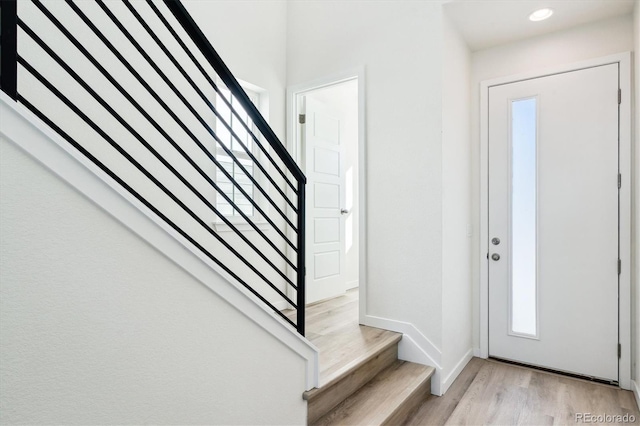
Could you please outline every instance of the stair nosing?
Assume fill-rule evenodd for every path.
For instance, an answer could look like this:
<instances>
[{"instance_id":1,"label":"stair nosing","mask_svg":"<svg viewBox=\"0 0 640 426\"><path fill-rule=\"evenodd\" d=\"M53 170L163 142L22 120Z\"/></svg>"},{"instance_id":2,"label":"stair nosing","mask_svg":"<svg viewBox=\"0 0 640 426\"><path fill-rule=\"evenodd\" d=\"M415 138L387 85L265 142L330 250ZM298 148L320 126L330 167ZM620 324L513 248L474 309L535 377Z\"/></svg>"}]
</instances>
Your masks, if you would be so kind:
<instances>
[{"instance_id":1,"label":"stair nosing","mask_svg":"<svg viewBox=\"0 0 640 426\"><path fill-rule=\"evenodd\" d=\"M426 376L406 397L402 402L395 407L382 423L382 425L386 425L388 421L396 416L407 402L409 400L418 392L420 392L422 385L431 380L435 372L435 368L430 366L424 366L428 368L426 368L424 373ZM411 414L410 412L406 419L410 418ZM414 407L414 410L418 408L419 407Z\"/></svg>"},{"instance_id":2,"label":"stair nosing","mask_svg":"<svg viewBox=\"0 0 640 426\"><path fill-rule=\"evenodd\" d=\"M425 367L420 376L423 376L420 381L415 383L413 388L406 397L397 403L388 413L384 413L384 419L375 419L381 424L383 424L394 416L402 406L403 403L417 392L424 383L432 378L435 372L435 368L433 367L421 364L417 364ZM343 404L350 399L357 398L357 395L366 387L363 387L344 400L341 404ZM409 364L416 364L408 361L398 360L402 364L408 363ZM391 368L397 363L393 363L383 371ZM376 380L374 377L370 383ZM342 405L338 405L338 409ZM317 420L323 419L321 418Z\"/></svg>"},{"instance_id":3,"label":"stair nosing","mask_svg":"<svg viewBox=\"0 0 640 426\"><path fill-rule=\"evenodd\" d=\"M358 357L343 367L335 373L324 383L320 387L312 389L303 393L303 399L308 401L322 394L331 388L353 372L367 363L390 347L399 343L403 336L403 335L397 332L394 337L388 341L379 344L379 348L374 346L375 350L367 353L367 355Z\"/></svg>"}]
</instances>

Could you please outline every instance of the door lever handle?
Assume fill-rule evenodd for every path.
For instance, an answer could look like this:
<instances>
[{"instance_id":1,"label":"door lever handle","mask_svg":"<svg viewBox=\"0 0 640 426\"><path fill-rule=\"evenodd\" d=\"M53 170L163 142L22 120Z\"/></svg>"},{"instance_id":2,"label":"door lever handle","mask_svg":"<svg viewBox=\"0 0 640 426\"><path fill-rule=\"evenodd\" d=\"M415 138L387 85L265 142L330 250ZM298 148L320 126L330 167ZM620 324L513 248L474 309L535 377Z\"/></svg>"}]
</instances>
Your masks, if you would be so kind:
<instances>
[{"instance_id":1,"label":"door lever handle","mask_svg":"<svg viewBox=\"0 0 640 426\"><path fill-rule=\"evenodd\" d=\"M343 209L340 210L340 212L342 215L350 213L349 212L348 210L343 208Z\"/></svg>"}]
</instances>

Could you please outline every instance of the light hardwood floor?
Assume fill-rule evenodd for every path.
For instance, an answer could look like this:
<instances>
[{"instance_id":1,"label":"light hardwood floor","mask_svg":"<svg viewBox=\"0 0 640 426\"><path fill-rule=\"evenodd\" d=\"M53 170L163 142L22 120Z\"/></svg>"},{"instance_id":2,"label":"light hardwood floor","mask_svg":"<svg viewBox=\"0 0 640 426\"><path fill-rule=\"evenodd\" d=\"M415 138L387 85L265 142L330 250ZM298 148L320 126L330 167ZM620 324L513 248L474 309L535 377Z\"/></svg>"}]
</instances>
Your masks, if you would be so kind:
<instances>
[{"instance_id":1,"label":"light hardwood floor","mask_svg":"<svg viewBox=\"0 0 640 426\"><path fill-rule=\"evenodd\" d=\"M496 361L473 358L443 397L430 396L406 424L413 425L573 425L582 423L576 421L576 413L589 413L593 415L622 415L628 414L635 417L635 424L640 424L640 414L632 392L623 390L613 386L603 385L559 375L507 364ZM610 421L608 424L623 424Z\"/></svg>"},{"instance_id":2,"label":"light hardwood floor","mask_svg":"<svg viewBox=\"0 0 640 426\"><path fill-rule=\"evenodd\" d=\"M635 417L635 424L640 424L640 414L633 393L618 388L495 361L473 358L442 397L429 396L404 424L413 426L422 425L575 425L577 413L589 413L593 415L631 415ZM326 383L347 365L356 353L363 351L393 333L377 329L358 326L358 293L356 288L342 296L307 307L307 336L320 350L321 382ZM605 424L623 424L610 421Z\"/></svg>"},{"instance_id":3,"label":"light hardwood floor","mask_svg":"<svg viewBox=\"0 0 640 426\"><path fill-rule=\"evenodd\" d=\"M340 376L363 357L366 357L369 352L389 340L398 339L398 333L370 327L360 327L358 317L358 288L347 291L344 295L307 306L306 313L306 337L319 349L320 387ZM295 312L284 312L294 318Z\"/></svg>"}]
</instances>

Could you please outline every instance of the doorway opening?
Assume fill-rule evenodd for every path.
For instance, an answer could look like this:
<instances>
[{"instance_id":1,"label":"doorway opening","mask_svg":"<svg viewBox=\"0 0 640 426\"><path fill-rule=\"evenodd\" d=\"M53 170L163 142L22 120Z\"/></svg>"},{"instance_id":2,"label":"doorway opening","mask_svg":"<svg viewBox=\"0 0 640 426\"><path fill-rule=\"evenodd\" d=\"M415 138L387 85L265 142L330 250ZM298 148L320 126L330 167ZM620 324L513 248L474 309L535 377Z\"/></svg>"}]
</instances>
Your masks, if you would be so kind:
<instances>
[{"instance_id":1,"label":"doorway opening","mask_svg":"<svg viewBox=\"0 0 640 426\"><path fill-rule=\"evenodd\" d=\"M364 88L363 71L352 72L292 87L288 89L289 149L307 177L306 230L306 301L309 305L350 293L358 295L359 319L363 316L365 272L364 265L365 256L364 173Z\"/></svg>"}]
</instances>

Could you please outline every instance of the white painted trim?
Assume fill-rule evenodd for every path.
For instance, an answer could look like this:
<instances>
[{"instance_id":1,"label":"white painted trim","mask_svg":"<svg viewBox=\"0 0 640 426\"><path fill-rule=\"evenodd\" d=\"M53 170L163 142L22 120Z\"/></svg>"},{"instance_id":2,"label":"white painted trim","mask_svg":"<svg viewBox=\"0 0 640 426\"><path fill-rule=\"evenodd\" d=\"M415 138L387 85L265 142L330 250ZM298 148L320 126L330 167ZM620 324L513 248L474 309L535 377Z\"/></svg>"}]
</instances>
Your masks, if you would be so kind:
<instances>
[{"instance_id":1,"label":"white painted trim","mask_svg":"<svg viewBox=\"0 0 640 426\"><path fill-rule=\"evenodd\" d=\"M475 347L471 350L473 350L473 355L474 357L483 358L483 357L481 355L481 351L479 347ZM487 358L485 357L484 357L485 360Z\"/></svg>"},{"instance_id":2,"label":"white painted trim","mask_svg":"<svg viewBox=\"0 0 640 426\"><path fill-rule=\"evenodd\" d=\"M367 169L366 154L366 98L365 69L363 65L357 70L358 76L358 130L359 138L358 143L359 193L359 205L358 209L359 213L359 278L359 319L362 324L367 312L367 270L368 261L367 254L368 250L367 245L367 217L368 207L366 202L367 192L367 184L366 173Z\"/></svg>"},{"instance_id":3,"label":"white painted trim","mask_svg":"<svg viewBox=\"0 0 640 426\"><path fill-rule=\"evenodd\" d=\"M442 381L441 390L444 395L451 385L459 375L468 363L474 356L474 349L470 349L463 356L460 360L448 375Z\"/></svg>"},{"instance_id":4,"label":"white painted trim","mask_svg":"<svg viewBox=\"0 0 640 426\"><path fill-rule=\"evenodd\" d=\"M306 361L305 390L318 386L319 377L318 366L318 349L292 329L290 325L262 305L258 300L194 247L112 179L21 105L17 104L2 92L0 96L0 135L28 154L144 240L211 290Z\"/></svg>"},{"instance_id":5,"label":"white painted trim","mask_svg":"<svg viewBox=\"0 0 640 426\"><path fill-rule=\"evenodd\" d=\"M549 67L539 70L529 71L513 75L500 77L494 79L486 80L481 82L481 87L490 87L548 76L599 66L624 62L630 63L630 52L624 52L606 56L604 57L591 59L557 66Z\"/></svg>"},{"instance_id":6,"label":"white painted trim","mask_svg":"<svg viewBox=\"0 0 640 426\"><path fill-rule=\"evenodd\" d=\"M351 281L347 281L346 285L346 289L348 290L353 289L357 287L359 287L359 280L353 280Z\"/></svg>"},{"instance_id":7,"label":"white painted trim","mask_svg":"<svg viewBox=\"0 0 640 426\"><path fill-rule=\"evenodd\" d=\"M631 251L632 229L631 225L632 155L631 141L632 119L631 107L632 103L631 74L631 52L619 54L619 82L622 96L619 119L620 143L619 166L622 177L619 195L620 228L619 255L622 262L621 272L619 276L619 342L622 347L619 363L619 386L624 389L631 389L632 341L631 319L632 315L631 278L631 270L632 262Z\"/></svg>"},{"instance_id":8,"label":"white painted trim","mask_svg":"<svg viewBox=\"0 0 640 426\"><path fill-rule=\"evenodd\" d=\"M640 387L639 387L637 382L633 380L631 380L631 388L634 394L635 400L638 407L640 410Z\"/></svg>"},{"instance_id":9,"label":"white painted trim","mask_svg":"<svg viewBox=\"0 0 640 426\"><path fill-rule=\"evenodd\" d=\"M442 372L441 361L442 354L440 349L439 349L411 323L368 315L366 315L363 323L369 326L388 330L404 334L398 346L398 358L404 360L434 367L436 371L435 372L431 382L431 392L435 395L442 396L441 376Z\"/></svg>"},{"instance_id":10,"label":"white painted trim","mask_svg":"<svg viewBox=\"0 0 640 426\"><path fill-rule=\"evenodd\" d=\"M489 353L488 334L488 261L486 257L488 252L488 91L490 87L510 83L593 67L616 63L620 64L620 87L622 91L622 102L620 106L620 171L622 175L622 186L620 192L620 255L622 262L622 270L620 275L619 340L623 350L619 362L619 382L622 389L630 389L631 385L631 258L631 104L631 52L622 53L560 66L547 69L498 78L481 82L480 105L480 256L480 357L487 358Z\"/></svg>"},{"instance_id":11,"label":"white painted trim","mask_svg":"<svg viewBox=\"0 0 640 426\"><path fill-rule=\"evenodd\" d=\"M366 181L366 136L365 109L366 105L365 90L365 66L358 67L311 81L287 87L287 149L298 164L302 165L302 156L297 114L301 107L299 99L304 93L352 80L357 79L358 83L358 162L359 173L358 177L359 187L359 209L359 281L359 320L361 324L365 323L367 292L366 293L367 254L366 238L367 234Z\"/></svg>"},{"instance_id":12,"label":"white painted trim","mask_svg":"<svg viewBox=\"0 0 640 426\"><path fill-rule=\"evenodd\" d=\"M489 261L488 257L489 249L488 220L488 174L489 170L488 163L488 90L489 86L487 82L481 82L480 105L480 220L479 225L480 229L479 248L480 263L479 296L480 327L479 328L480 358L488 358L489 338L488 332L489 328L488 319L489 314L488 307L488 285Z\"/></svg>"}]
</instances>

